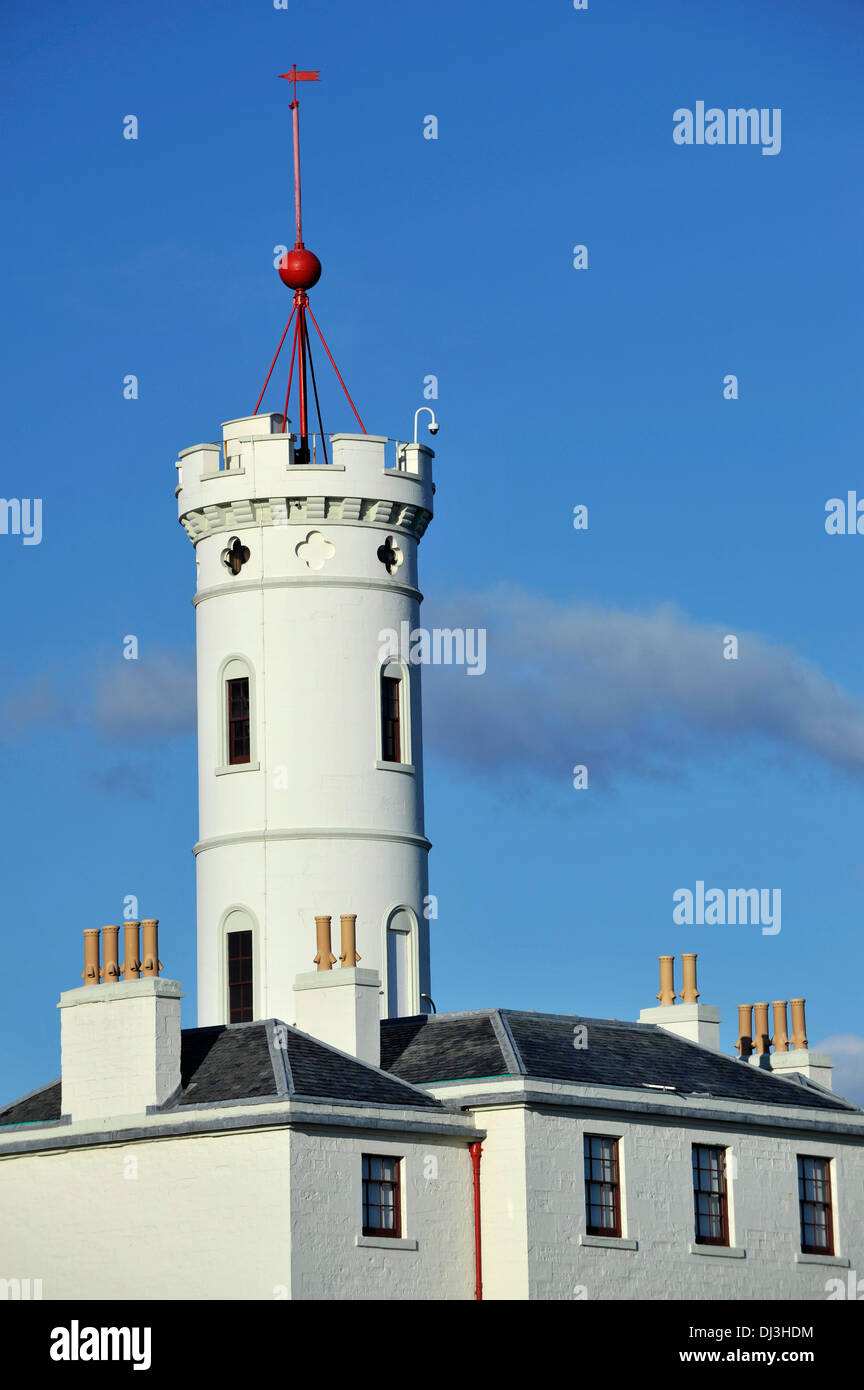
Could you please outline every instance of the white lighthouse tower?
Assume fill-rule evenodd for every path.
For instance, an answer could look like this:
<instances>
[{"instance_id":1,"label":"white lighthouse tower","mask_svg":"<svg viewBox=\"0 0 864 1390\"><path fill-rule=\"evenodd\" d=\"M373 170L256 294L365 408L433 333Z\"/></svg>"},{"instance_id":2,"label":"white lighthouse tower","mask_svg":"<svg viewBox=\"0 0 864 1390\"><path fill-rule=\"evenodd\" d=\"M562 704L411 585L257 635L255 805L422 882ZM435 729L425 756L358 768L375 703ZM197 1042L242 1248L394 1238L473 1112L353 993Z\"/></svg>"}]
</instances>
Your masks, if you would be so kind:
<instances>
[{"instance_id":1,"label":"white lighthouse tower","mask_svg":"<svg viewBox=\"0 0 864 1390\"><path fill-rule=\"evenodd\" d=\"M420 668L394 652L392 636L415 629L419 621L418 545L432 515L431 450L417 443L393 446L382 435L309 433L306 390L308 290L321 273L318 259L303 246L300 223L297 104L293 101L298 240L280 264L280 276L294 289L292 375L296 356L301 428L295 436L284 413L259 413L224 424L221 444L200 444L182 451L177 464L179 520L195 546L199 793L199 839L196 845L199 1025L269 1017L295 1021L294 978L314 968L317 918L356 914L356 946L361 968L379 974L383 1017L422 1013L429 990L427 841L424 828Z\"/></svg>"}]
</instances>

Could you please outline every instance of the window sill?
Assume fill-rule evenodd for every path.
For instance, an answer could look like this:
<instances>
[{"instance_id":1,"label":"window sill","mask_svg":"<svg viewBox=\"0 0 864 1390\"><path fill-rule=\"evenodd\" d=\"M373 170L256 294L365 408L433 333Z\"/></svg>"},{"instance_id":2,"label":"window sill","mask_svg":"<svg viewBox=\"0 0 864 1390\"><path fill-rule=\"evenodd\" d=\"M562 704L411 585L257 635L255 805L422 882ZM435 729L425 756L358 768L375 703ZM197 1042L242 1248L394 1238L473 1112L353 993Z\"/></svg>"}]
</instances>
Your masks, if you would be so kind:
<instances>
[{"instance_id":1,"label":"window sill","mask_svg":"<svg viewBox=\"0 0 864 1390\"><path fill-rule=\"evenodd\" d=\"M355 1239L355 1246L387 1250L391 1249L400 1250L415 1251L419 1249L418 1241L404 1238L394 1238L357 1235Z\"/></svg>"},{"instance_id":2,"label":"window sill","mask_svg":"<svg viewBox=\"0 0 864 1390\"><path fill-rule=\"evenodd\" d=\"M389 762L378 760L375 765L377 769L405 773L412 775L415 774L415 766L411 764Z\"/></svg>"},{"instance_id":3,"label":"window sill","mask_svg":"<svg viewBox=\"0 0 864 1390\"><path fill-rule=\"evenodd\" d=\"M222 766L215 768L215 775L219 776L223 775L260 770L260 762L250 762Z\"/></svg>"},{"instance_id":4,"label":"window sill","mask_svg":"<svg viewBox=\"0 0 864 1390\"><path fill-rule=\"evenodd\" d=\"M826 1265L846 1268L850 1268L850 1259L842 1256L800 1252L795 1253L795 1262L799 1264L811 1264Z\"/></svg>"},{"instance_id":5,"label":"window sill","mask_svg":"<svg viewBox=\"0 0 864 1390\"><path fill-rule=\"evenodd\" d=\"M718 1257L737 1258L743 1258L747 1255L744 1247L738 1247L690 1243L688 1249L690 1254Z\"/></svg>"},{"instance_id":6,"label":"window sill","mask_svg":"<svg viewBox=\"0 0 864 1390\"><path fill-rule=\"evenodd\" d=\"M634 1239L620 1237L580 1234L578 1243L582 1246L601 1248L632 1250L638 1250L638 1242Z\"/></svg>"}]
</instances>

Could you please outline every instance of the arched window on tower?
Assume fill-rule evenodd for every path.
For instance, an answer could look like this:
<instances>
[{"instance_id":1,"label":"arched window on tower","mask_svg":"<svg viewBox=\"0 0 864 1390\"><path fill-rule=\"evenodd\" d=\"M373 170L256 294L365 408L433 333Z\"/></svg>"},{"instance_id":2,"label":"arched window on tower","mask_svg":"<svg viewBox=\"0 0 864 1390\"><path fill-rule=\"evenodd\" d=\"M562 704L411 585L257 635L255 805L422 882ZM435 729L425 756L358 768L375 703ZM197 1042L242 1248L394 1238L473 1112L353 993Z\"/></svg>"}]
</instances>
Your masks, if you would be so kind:
<instances>
[{"instance_id":1,"label":"arched window on tower","mask_svg":"<svg viewBox=\"0 0 864 1390\"><path fill-rule=\"evenodd\" d=\"M389 661L380 669L380 762L405 767L411 765L410 732L410 692L408 672L401 662Z\"/></svg>"},{"instance_id":2,"label":"arched window on tower","mask_svg":"<svg viewBox=\"0 0 864 1390\"><path fill-rule=\"evenodd\" d=\"M241 909L233 909L228 914L223 925L224 954L225 1016L228 1024L251 1021L255 1018L254 977L254 924L249 914Z\"/></svg>"},{"instance_id":3,"label":"arched window on tower","mask_svg":"<svg viewBox=\"0 0 864 1390\"><path fill-rule=\"evenodd\" d=\"M221 770L255 768L254 681L250 666L242 657L230 657L220 669L219 685L221 741Z\"/></svg>"},{"instance_id":4,"label":"arched window on tower","mask_svg":"<svg viewBox=\"0 0 864 1390\"><path fill-rule=\"evenodd\" d=\"M249 676L233 678L227 682L228 754L228 765L247 763L251 760L250 753L250 703Z\"/></svg>"},{"instance_id":5,"label":"arched window on tower","mask_svg":"<svg viewBox=\"0 0 864 1390\"><path fill-rule=\"evenodd\" d=\"M387 1007L388 1017L407 1017L419 1013L419 1002L416 983L417 975L415 964L417 936L415 915L407 908L401 907L394 910L387 919L386 933Z\"/></svg>"}]
</instances>

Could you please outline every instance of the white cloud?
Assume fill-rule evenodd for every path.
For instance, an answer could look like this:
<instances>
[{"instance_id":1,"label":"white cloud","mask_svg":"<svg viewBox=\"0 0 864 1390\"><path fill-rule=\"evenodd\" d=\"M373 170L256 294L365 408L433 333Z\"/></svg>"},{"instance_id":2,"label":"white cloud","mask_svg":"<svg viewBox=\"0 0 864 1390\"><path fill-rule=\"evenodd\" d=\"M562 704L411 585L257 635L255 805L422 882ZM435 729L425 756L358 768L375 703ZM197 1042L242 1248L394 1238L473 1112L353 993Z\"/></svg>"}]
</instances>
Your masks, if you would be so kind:
<instances>
[{"instance_id":1,"label":"white cloud","mask_svg":"<svg viewBox=\"0 0 864 1390\"><path fill-rule=\"evenodd\" d=\"M93 697L93 716L100 731L114 738L142 739L155 736L172 737L194 732L196 720L196 700L194 658L189 654L157 649L136 660L119 660L110 668L103 667L96 681Z\"/></svg>"},{"instance_id":2,"label":"white cloud","mask_svg":"<svg viewBox=\"0 0 864 1390\"><path fill-rule=\"evenodd\" d=\"M643 614L588 603L560 602L519 589L503 588L452 599L438 625L487 628L487 672L481 678L467 679L463 667L429 667L424 671L425 731L428 742L466 767L490 776L522 770L563 781L574 763L587 763L593 785L611 784L624 775L663 779L682 777L690 764L715 762L744 749L793 753L854 776L864 775L864 705L793 651L739 630L739 659L724 660L723 641L730 628L697 624L670 603Z\"/></svg>"},{"instance_id":3,"label":"white cloud","mask_svg":"<svg viewBox=\"0 0 864 1390\"><path fill-rule=\"evenodd\" d=\"M834 1063L834 1070L832 1074L832 1088L839 1096L864 1106L864 1038L851 1033L830 1036L817 1044L810 1044L812 1051L827 1053Z\"/></svg>"}]
</instances>

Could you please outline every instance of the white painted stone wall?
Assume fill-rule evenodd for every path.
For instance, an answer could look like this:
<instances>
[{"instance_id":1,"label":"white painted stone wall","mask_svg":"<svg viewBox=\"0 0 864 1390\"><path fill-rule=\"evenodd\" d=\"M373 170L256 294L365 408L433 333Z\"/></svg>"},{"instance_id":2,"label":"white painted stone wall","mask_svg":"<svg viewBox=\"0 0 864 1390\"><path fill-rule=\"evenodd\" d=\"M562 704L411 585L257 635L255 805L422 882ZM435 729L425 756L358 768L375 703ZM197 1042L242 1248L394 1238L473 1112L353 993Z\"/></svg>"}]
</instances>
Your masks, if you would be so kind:
<instances>
[{"instance_id":1,"label":"white painted stone wall","mask_svg":"<svg viewBox=\"0 0 864 1390\"><path fill-rule=\"evenodd\" d=\"M0 1278L31 1274L43 1280L43 1299L273 1299L276 1285L290 1286L290 1142L285 1129L262 1132L150 1140L0 1159Z\"/></svg>"},{"instance_id":2,"label":"white painted stone wall","mask_svg":"<svg viewBox=\"0 0 864 1390\"><path fill-rule=\"evenodd\" d=\"M826 1299L826 1282L848 1266L864 1271L864 1150L825 1138L776 1136L700 1127L673 1128L660 1122L618 1124L609 1116L593 1119L529 1112L526 1118L528 1193L528 1241L532 1298L561 1300L576 1297L580 1285L589 1299ZM624 1172L623 1235L637 1241L638 1250L580 1246L585 1227L583 1140L584 1133L618 1134ZM745 1254L741 1257L691 1252L694 1239L691 1147L695 1142L727 1146L731 1245ZM832 1158L836 1222L835 1261L800 1255L796 1156L800 1153Z\"/></svg>"},{"instance_id":3,"label":"white painted stone wall","mask_svg":"<svg viewBox=\"0 0 864 1390\"><path fill-rule=\"evenodd\" d=\"M466 1300L474 1297L473 1188L472 1167L467 1144L459 1141L447 1144L380 1137L295 1132L292 1139L292 1188L293 1206L292 1285L295 1299L358 1300ZM361 1156L365 1153L402 1157L403 1211L403 1243L384 1239L359 1246L361 1201ZM405 1247L405 1241L418 1243L416 1251Z\"/></svg>"},{"instance_id":4,"label":"white painted stone wall","mask_svg":"<svg viewBox=\"0 0 864 1390\"><path fill-rule=\"evenodd\" d=\"M528 1197L526 1181L526 1111L519 1106L495 1111L484 1111L478 1126L489 1131L482 1144L481 1167L481 1217L484 1299L526 1299L529 1295L528 1222Z\"/></svg>"},{"instance_id":5,"label":"white painted stone wall","mask_svg":"<svg viewBox=\"0 0 864 1390\"><path fill-rule=\"evenodd\" d=\"M477 1127L486 1130L481 1168L484 1245L484 1296L488 1299L533 1299L562 1301L576 1299L826 1299L826 1283L852 1269L864 1278L864 1139L823 1134L762 1132L749 1113L750 1132L737 1131L733 1123L745 1119L741 1106L732 1101L675 1096L675 1106L694 1109L707 1106L722 1117L716 1123L673 1117L622 1116L599 1109L593 1119L576 1109L552 1113L518 1105L525 1082L481 1082L485 1102L473 1112ZM623 1192L622 1239L637 1242L635 1251L613 1241L601 1246L580 1243L586 1229L582 1141L586 1132L619 1136ZM728 1149L731 1242L744 1256L691 1253L694 1237L691 1146L695 1143L722 1145ZM797 1154L831 1158L835 1226L835 1258L800 1254ZM645 1103L645 1092L623 1092L610 1087L578 1088L559 1083L529 1082L527 1086L553 1104L556 1098ZM465 1103L478 1094L477 1082L428 1087L442 1100ZM861 1125L861 1115L811 1111L818 1124ZM802 1119L802 1111L780 1105L765 1107L765 1117ZM491 1104L490 1094L501 1095L501 1107Z\"/></svg>"},{"instance_id":6,"label":"white painted stone wall","mask_svg":"<svg viewBox=\"0 0 864 1390\"><path fill-rule=\"evenodd\" d=\"M462 1134L398 1136L392 1129L348 1130L323 1127L314 1130L271 1127L238 1132L130 1140L113 1144L0 1157L0 1279L41 1279L43 1299L418 1299L467 1299L474 1296L472 1181L468 1141ZM388 1154L403 1158L403 1238L418 1246L357 1244L362 1228L361 1154ZM377 1111L373 1120L397 1125L402 1112ZM31 1141L39 1132L30 1125L16 1134ZM0 1141L8 1142L12 1132L0 1130ZM204 1113L189 1109L190 1123ZM153 1128L165 1117L150 1117Z\"/></svg>"}]
</instances>

